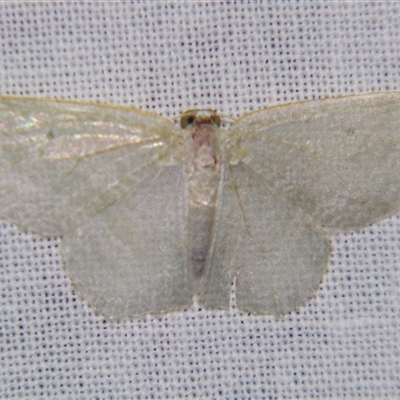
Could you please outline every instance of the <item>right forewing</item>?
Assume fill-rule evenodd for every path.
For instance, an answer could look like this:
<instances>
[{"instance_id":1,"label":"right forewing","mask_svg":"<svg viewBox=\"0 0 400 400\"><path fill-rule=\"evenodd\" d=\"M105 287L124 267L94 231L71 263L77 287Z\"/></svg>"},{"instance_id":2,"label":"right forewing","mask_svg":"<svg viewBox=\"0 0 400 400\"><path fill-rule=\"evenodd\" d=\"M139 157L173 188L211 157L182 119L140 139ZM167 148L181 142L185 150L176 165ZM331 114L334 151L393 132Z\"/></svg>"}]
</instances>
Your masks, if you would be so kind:
<instances>
[{"instance_id":1,"label":"right forewing","mask_svg":"<svg viewBox=\"0 0 400 400\"><path fill-rule=\"evenodd\" d=\"M342 229L362 227L392 214L400 209L400 93L382 93L298 103L269 108L249 114L238 120L231 128L231 133L239 139L244 162L260 174L274 192L308 214L318 223L329 227Z\"/></svg>"}]
</instances>

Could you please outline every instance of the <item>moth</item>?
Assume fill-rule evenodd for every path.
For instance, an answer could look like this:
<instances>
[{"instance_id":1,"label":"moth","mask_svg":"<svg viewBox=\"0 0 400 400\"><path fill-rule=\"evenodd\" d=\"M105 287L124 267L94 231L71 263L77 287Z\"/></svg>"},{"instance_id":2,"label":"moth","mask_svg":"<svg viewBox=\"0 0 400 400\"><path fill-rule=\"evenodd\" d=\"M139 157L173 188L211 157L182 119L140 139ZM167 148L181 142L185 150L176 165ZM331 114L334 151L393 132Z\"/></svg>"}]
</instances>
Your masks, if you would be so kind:
<instances>
[{"instance_id":1,"label":"moth","mask_svg":"<svg viewBox=\"0 0 400 400\"><path fill-rule=\"evenodd\" d=\"M117 319L182 310L191 305L195 296L202 306L209 309L229 309L231 288L234 282L237 308L250 313L282 316L307 304L317 291L326 272L331 250L329 235L331 231L357 229L391 215L400 209L400 93L389 92L279 105L247 114L232 123L228 129L222 128L220 116L214 110L189 110L182 115L180 127L153 113L132 108L18 97L0 97L0 217L44 236L62 236L61 254L66 272L78 294L98 313L111 319Z\"/></svg>"}]
</instances>

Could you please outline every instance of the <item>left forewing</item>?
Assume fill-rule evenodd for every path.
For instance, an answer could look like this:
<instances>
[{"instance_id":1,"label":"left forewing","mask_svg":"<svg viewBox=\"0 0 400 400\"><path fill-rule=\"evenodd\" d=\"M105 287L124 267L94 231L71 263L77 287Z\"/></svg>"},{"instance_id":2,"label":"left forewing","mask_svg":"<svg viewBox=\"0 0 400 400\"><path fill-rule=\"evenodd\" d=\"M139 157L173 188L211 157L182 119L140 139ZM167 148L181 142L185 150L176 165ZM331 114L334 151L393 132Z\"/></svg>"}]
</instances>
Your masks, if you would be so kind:
<instances>
[{"instance_id":1,"label":"left forewing","mask_svg":"<svg viewBox=\"0 0 400 400\"><path fill-rule=\"evenodd\" d=\"M144 180L154 177L159 169L159 163L168 157L169 147L176 137L175 127L168 121L156 115L134 109L88 104L46 100L3 97L0 101L0 217L45 235L59 235L72 228L111 205L129 191L134 192L137 185Z\"/></svg>"}]
</instances>

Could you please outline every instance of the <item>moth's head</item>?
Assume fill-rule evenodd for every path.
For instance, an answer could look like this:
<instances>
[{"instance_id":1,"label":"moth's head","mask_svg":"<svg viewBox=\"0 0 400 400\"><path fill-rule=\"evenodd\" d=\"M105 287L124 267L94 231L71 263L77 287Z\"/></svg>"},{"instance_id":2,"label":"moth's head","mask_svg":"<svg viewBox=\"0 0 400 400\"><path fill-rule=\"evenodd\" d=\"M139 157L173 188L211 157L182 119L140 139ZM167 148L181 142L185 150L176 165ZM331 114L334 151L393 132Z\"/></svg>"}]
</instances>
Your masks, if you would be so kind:
<instances>
[{"instance_id":1,"label":"moth's head","mask_svg":"<svg viewBox=\"0 0 400 400\"><path fill-rule=\"evenodd\" d=\"M219 114L214 110L204 109L198 110L188 110L183 113L180 120L180 124L183 129L189 126L196 126L206 124L211 124L219 127L221 123L221 118Z\"/></svg>"}]
</instances>

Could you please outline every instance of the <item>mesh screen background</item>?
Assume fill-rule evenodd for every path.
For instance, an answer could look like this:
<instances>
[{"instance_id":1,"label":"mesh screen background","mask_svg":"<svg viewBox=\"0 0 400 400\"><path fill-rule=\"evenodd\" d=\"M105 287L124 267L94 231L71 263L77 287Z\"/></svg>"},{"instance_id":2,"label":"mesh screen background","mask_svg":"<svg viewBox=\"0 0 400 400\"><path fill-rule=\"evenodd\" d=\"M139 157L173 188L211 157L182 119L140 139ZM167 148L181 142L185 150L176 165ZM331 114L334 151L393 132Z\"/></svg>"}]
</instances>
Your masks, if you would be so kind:
<instances>
[{"instance_id":1,"label":"mesh screen background","mask_svg":"<svg viewBox=\"0 0 400 400\"><path fill-rule=\"evenodd\" d=\"M1 340L0 399L166 399L195 398L250 399L400 398L400 271L400 215L355 232L339 233L331 237L334 248L328 273L315 300L301 310L282 319L249 316L234 309L229 312L214 312L193 308L185 312L112 323L92 313L89 307L76 296L64 272L58 250L60 241L22 232L5 221L0 223L0 275L1 279L0 334ZM197 3L63 2L0 3L1 58L0 63L0 93L127 104L154 111L166 117L175 116L188 108L209 107L233 117L272 104L337 95L400 89L400 5L396 2Z\"/></svg>"}]
</instances>

